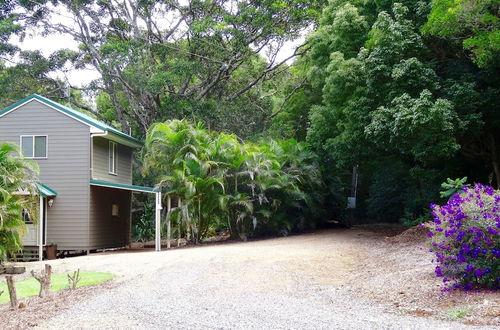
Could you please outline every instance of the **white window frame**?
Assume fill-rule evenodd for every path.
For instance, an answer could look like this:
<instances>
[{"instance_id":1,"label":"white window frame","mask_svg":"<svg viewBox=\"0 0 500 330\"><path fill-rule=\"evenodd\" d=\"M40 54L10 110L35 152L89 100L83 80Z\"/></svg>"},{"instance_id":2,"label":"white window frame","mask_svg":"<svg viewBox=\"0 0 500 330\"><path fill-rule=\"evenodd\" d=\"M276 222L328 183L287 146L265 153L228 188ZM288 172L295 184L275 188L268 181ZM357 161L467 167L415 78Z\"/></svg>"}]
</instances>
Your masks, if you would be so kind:
<instances>
[{"instance_id":1,"label":"white window frame","mask_svg":"<svg viewBox=\"0 0 500 330\"><path fill-rule=\"evenodd\" d=\"M118 147L116 142L110 141L109 140L108 153L108 173L112 175L117 175L117 167L118 161L117 163L118 153Z\"/></svg>"},{"instance_id":2,"label":"white window frame","mask_svg":"<svg viewBox=\"0 0 500 330\"><path fill-rule=\"evenodd\" d=\"M49 140L48 135L40 134L36 134L38 135L21 135L20 137L20 141L19 145L21 150L20 149L21 152L25 158L34 159L48 159L48 150ZM45 137L46 139L46 144L45 157L35 157L35 138L38 137ZM22 149L23 145L22 141L24 137L31 137L32 139L33 156L27 156L22 152L23 148Z\"/></svg>"}]
</instances>

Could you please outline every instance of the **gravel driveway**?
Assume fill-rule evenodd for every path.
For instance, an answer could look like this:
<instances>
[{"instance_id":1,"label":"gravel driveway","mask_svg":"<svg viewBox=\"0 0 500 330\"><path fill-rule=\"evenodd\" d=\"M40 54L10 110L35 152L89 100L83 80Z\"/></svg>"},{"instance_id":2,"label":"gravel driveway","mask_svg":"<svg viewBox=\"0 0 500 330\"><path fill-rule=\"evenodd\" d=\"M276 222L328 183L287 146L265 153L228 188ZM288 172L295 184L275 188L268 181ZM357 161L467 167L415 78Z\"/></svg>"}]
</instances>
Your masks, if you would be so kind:
<instances>
[{"instance_id":1,"label":"gravel driveway","mask_svg":"<svg viewBox=\"0 0 500 330\"><path fill-rule=\"evenodd\" d=\"M400 314L396 310L356 296L349 286L347 279L357 274L353 271L368 255L367 247L360 243L359 232L346 230L334 233L328 232L238 244L229 244L161 252L119 253L67 259L65 265L70 268L78 265L82 268L113 271L121 276L122 283L109 290L101 292L61 312L58 316L38 324L41 329L160 329L171 328L194 329L459 329L468 327L460 323Z\"/></svg>"}]
</instances>

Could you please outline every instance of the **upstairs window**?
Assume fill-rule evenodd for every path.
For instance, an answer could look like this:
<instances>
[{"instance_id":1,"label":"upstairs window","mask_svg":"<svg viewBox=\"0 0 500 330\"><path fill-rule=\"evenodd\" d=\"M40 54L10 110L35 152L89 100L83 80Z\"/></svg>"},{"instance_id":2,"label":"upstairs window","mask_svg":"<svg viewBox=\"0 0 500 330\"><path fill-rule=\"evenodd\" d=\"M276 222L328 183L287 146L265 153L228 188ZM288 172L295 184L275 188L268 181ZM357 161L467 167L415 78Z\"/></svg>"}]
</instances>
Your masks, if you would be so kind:
<instances>
[{"instance_id":1,"label":"upstairs window","mask_svg":"<svg viewBox=\"0 0 500 330\"><path fill-rule=\"evenodd\" d=\"M109 141L109 173L115 175L117 174L117 144L114 142Z\"/></svg>"},{"instance_id":2,"label":"upstairs window","mask_svg":"<svg viewBox=\"0 0 500 330\"><path fill-rule=\"evenodd\" d=\"M48 137L46 136L26 135L21 137L21 149L24 157L36 159L47 158L48 149L47 142Z\"/></svg>"}]
</instances>

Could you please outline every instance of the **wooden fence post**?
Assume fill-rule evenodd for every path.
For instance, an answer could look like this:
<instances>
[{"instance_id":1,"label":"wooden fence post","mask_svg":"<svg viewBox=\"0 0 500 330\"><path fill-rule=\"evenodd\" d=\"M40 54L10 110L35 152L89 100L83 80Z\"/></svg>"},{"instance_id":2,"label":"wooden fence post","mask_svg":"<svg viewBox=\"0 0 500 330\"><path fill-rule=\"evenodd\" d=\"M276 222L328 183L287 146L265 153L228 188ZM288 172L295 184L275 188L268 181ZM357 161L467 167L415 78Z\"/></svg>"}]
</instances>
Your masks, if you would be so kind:
<instances>
[{"instance_id":1,"label":"wooden fence post","mask_svg":"<svg viewBox=\"0 0 500 330\"><path fill-rule=\"evenodd\" d=\"M6 278L6 280L9 292L10 299L11 309L17 309L19 304L18 305L17 295L14 283L14 280L12 275L7 275Z\"/></svg>"}]
</instances>

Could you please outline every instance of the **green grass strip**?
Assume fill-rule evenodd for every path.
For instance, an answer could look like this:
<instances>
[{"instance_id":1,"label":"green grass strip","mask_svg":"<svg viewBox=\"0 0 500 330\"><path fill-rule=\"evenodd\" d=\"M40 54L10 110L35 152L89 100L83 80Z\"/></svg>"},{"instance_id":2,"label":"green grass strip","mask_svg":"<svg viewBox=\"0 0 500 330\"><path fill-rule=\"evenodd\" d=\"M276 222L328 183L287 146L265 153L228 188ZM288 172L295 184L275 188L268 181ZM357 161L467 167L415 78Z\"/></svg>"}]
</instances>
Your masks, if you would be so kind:
<instances>
[{"instance_id":1,"label":"green grass strip","mask_svg":"<svg viewBox=\"0 0 500 330\"><path fill-rule=\"evenodd\" d=\"M80 277L81 279L76 287L94 286L112 279L115 277L112 273L98 272L84 272L80 271ZM40 286L38 281L31 277L15 282L18 299L38 295ZM67 274L52 274L52 291L60 291L68 288L68 281ZM0 297L0 304L9 302L9 297L7 285L6 282L0 283L0 291L5 291ZM68 273L72 275L74 273Z\"/></svg>"}]
</instances>

